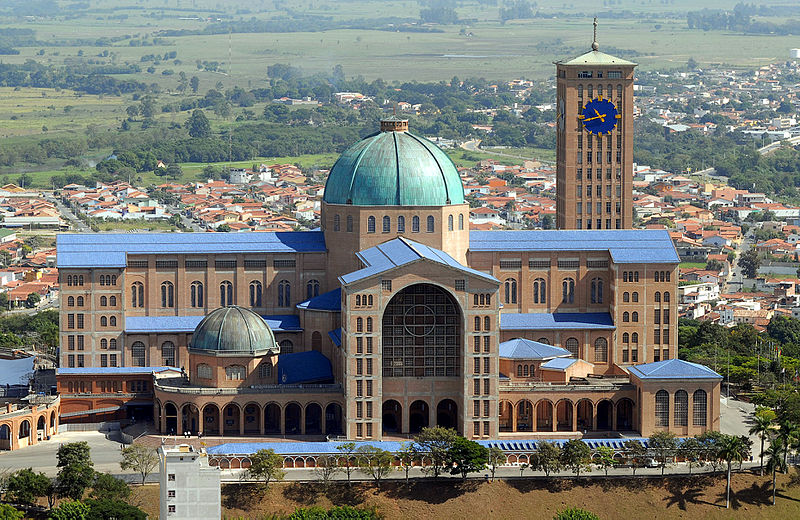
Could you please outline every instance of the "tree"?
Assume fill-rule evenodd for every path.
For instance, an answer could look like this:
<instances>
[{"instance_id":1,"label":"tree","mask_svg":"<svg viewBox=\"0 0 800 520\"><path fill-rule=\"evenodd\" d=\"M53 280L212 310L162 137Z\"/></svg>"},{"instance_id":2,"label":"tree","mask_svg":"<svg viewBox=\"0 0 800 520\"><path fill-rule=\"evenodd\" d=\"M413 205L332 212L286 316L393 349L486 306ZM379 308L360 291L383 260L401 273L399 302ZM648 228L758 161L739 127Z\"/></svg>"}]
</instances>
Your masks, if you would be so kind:
<instances>
[{"instance_id":1,"label":"tree","mask_svg":"<svg viewBox=\"0 0 800 520\"><path fill-rule=\"evenodd\" d=\"M196 76L192 76L190 80L190 88L195 95L198 91L200 82L198 77Z\"/></svg>"},{"instance_id":2,"label":"tree","mask_svg":"<svg viewBox=\"0 0 800 520\"><path fill-rule=\"evenodd\" d=\"M461 475L463 480L466 480L468 474L480 471L485 469L488 458L488 449L474 441L458 436L454 441L448 451L448 466L450 466L450 473L454 475Z\"/></svg>"},{"instance_id":3,"label":"tree","mask_svg":"<svg viewBox=\"0 0 800 520\"><path fill-rule=\"evenodd\" d=\"M414 463L419 460L419 455L416 446L411 442L402 442L400 450L397 451L396 455L399 461L400 465L403 469L405 473L405 478L406 484L408 484L409 478L409 472Z\"/></svg>"},{"instance_id":4,"label":"tree","mask_svg":"<svg viewBox=\"0 0 800 520\"><path fill-rule=\"evenodd\" d=\"M89 510L86 516L86 520L106 520L110 519L127 520L147 520L147 514L137 507L129 504L120 500L111 500L107 499L99 500L88 499L85 503Z\"/></svg>"},{"instance_id":5,"label":"tree","mask_svg":"<svg viewBox=\"0 0 800 520\"><path fill-rule=\"evenodd\" d=\"M179 179L183 174L181 166L179 164L173 163L168 166L164 169L158 169L157 173L169 178L175 180Z\"/></svg>"},{"instance_id":6,"label":"tree","mask_svg":"<svg viewBox=\"0 0 800 520\"><path fill-rule=\"evenodd\" d=\"M726 463L727 467L726 500L726 508L730 508L730 497L731 479L732 465L734 461L740 462L749 455L752 442L748 437L742 436L724 435L721 440L720 444L719 455Z\"/></svg>"},{"instance_id":7,"label":"tree","mask_svg":"<svg viewBox=\"0 0 800 520\"><path fill-rule=\"evenodd\" d=\"M24 518L24 514L9 504L4 504L0 503L0 520L21 520Z\"/></svg>"},{"instance_id":8,"label":"tree","mask_svg":"<svg viewBox=\"0 0 800 520\"><path fill-rule=\"evenodd\" d=\"M26 299L26 308L35 308L39 304L41 300L41 296L35 292L31 292L33 293L29 293Z\"/></svg>"},{"instance_id":9,"label":"tree","mask_svg":"<svg viewBox=\"0 0 800 520\"><path fill-rule=\"evenodd\" d=\"M427 427L422 429L415 439L416 444L419 446L421 452L430 459L430 465L423 468L423 470L429 472L434 478L438 478L443 471L447 469L449 451L458 436L457 432L453 429L441 427Z\"/></svg>"},{"instance_id":10,"label":"tree","mask_svg":"<svg viewBox=\"0 0 800 520\"><path fill-rule=\"evenodd\" d=\"M698 68L698 64L696 60L692 57L690 57L687 61L687 68L690 70L695 70Z\"/></svg>"},{"instance_id":11,"label":"tree","mask_svg":"<svg viewBox=\"0 0 800 520\"><path fill-rule=\"evenodd\" d=\"M187 121L185 125L191 138L208 138L211 134L211 130L210 123L202 109L195 109Z\"/></svg>"},{"instance_id":12,"label":"tree","mask_svg":"<svg viewBox=\"0 0 800 520\"><path fill-rule=\"evenodd\" d=\"M542 228L546 230L553 229L553 219L552 215L548 214L545 214L542 218Z\"/></svg>"},{"instance_id":13,"label":"tree","mask_svg":"<svg viewBox=\"0 0 800 520\"><path fill-rule=\"evenodd\" d=\"M391 472L394 458L393 454L385 450L369 445L361 445L357 451L357 461L361 472L371 477L375 481L377 489L380 489L381 481L387 477Z\"/></svg>"},{"instance_id":14,"label":"tree","mask_svg":"<svg viewBox=\"0 0 800 520\"><path fill-rule=\"evenodd\" d=\"M558 511L552 520L599 520L599 517L593 513L579 508L569 508L562 511Z\"/></svg>"},{"instance_id":15,"label":"tree","mask_svg":"<svg viewBox=\"0 0 800 520\"><path fill-rule=\"evenodd\" d=\"M660 466L662 475L664 476L665 468L671 458L675 453L677 449L677 439L675 434L667 431L660 431L652 434L648 440L648 449L652 452L654 457Z\"/></svg>"},{"instance_id":16,"label":"tree","mask_svg":"<svg viewBox=\"0 0 800 520\"><path fill-rule=\"evenodd\" d=\"M327 488L334 476L341 471L339 464L338 457L330 455L322 455L317 457L316 464L314 468L314 473L318 479L322 481L323 485Z\"/></svg>"},{"instance_id":17,"label":"tree","mask_svg":"<svg viewBox=\"0 0 800 520\"><path fill-rule=\"evenodd\" d=\"M6 486L6 499L19 504L31 505L35 503L37 497L47 496L49 489L52 484L50 479L42 473L35 473L31 468L16 471L9 477Z\"/></svg>"},{"instance_id":18,"label":"tree","mask_svg":"<svg viewBox=\"0 0 800 520\"><path fill-rule=\"evenodd\" d=\"M101 473L97 472L95 478L90 496L95 499L101 500L105 499L110 500L124 500L128 498L131 492L127 482L107 473Z\"/></svg>"},{"instance_id":19,"label":"tree","mask_svg":"<svg viewBox=\"0 0 800 520\"><path fill-rule=\"evenodd\" d=\"M767 463L767 470L772 473L772 505L775 505L776 493L776 475L778 471L782 472L786 471L786 465L783 458L784 447L780 438L776 436L771 442L766 451L761 454L763 461L763 456L766 454L768 458Z\"/></svg>"},{"instance_id":20,"label":"tree","mask_svg":"<svg viewBox=\"0 0 800 520\"><path fill-rule=\"evenodd\" d=\"M630 462L631 463L632 473L635 476L636 469L643 466L645 458L647 454L647 450L641 442L636 440L628 440L623 442L623 446Z\"/></svg>"},{"instance_id":21,"label":"tree","mask_svg":"<svg viewBox=\"0 0 800 520\"><path fill-rule=\"evenodd\" d=\"M90 455L90 447L86 441L62 444L57 451L57 465L60 469L57 476L59 495L76 500L81 500L86 489L90 487L94 481L94 472L93 465Z\"/></svg>"},{"instance_id":22,"label":"tree","mask_svg":"<svg viewBox=\"0 0 800 520\"><path fill-rule=\"evenodd\" d=\"M147 477L158 465L159 461L157 453L153 449L143 445L137 444L133 444L122 449L122 459L120 463L121 470L133 470L141 475L141 482L143 486Z\"/></svg>"},{"instance_id":23,"label":"tree","mask_svg":"<svg viewBox=\"0 0 800 520\"><path fill-rule=\"evenodd\" d=\"M271 449L262 449L250 456L251 465L244 474L248 478L256 479L264 482L264 486L267 488L271 480L281 481L285 475L283 468L283 457L276 453Z\"/></svg>"},{"instance_id":24,"label":"tree","mask_svg":"<svg viewBox=\"0 0 800 520\"><path fill-rule=\"evenodd\" d=\"M697 437L690 437L683 440L680 444L679 451L686 461L689 469L689 474L691 475L693 465L702 465L703 446Z\"/></svg>"},{"instance_id":25,"label":"tree","mask_svg":"<svg viewBox=\"0 0 800 520\"><path fill-rule=\"evenodd\" d=\"M354 463L357 463L356 457L357 445L353 442L344 442L337 445L336 448L344 457L344 465L349 487L351 483L351 474L353 470Z\"/></svg>"},{"instance_id":26,"label":"tree","mask_svg":"<svg viewBox=\"0 0 800 520\"><path fill-rule=\"evenodd\" d=\"M491 471L491 478L492 482L494 481L496 470L498 466L504 465L507 461L507 456L503 450L496 446L492 446L488 451L488 465Z\"/></svg>"},{"instance_id":27,"label":"tree","mask_svg":"<svg viewBox=\"0 0 800 520\"><path fill-rule=\"evenodd\" d=\"M85 520L88 518L89 508L87 504L79 501L68 501L60 503L57 508L53 509L49 512L49 520Z\"/></svg>"},{"instance_id":28,"label":"tree","mask_svg":"<svg viewBox=\"0 0 800 520\"><path fill-rule=\"evenodd\" d=\"M742 254L738 263L747 278L755 278L758 270L761 264L761 260L757 251L753 247Z\"/></svg>"},{"instance_id":29,"label":"tree","mask_svg":"<svg viewBox=\"0 0 800 520\"><path fill-rule=\"evenodd\" d=\"M615 463L614 454L613 450L607 446L599 446L595 452L596 456L594 460L596 461L595 464L604 469L606 477L608 473L609 468L613 467Z\"/></svg>"},{"instance_id":30,"label":"tree","mask_svg":"<svg viewBox=\"0 0 800 520\"><path fill-rule=\"evenodd\" d=\"M588 445L582 441L577 439L573 439L563 443L561 450L561 459L563 466L571 469L579 477L580 471L588 468L591 456L591 451Z\"/></svg>"},{"instance_id":31,"label":"tree","mask_svg":"<svg viewBox=\"0 0 800 520\"><path fill-rule=\"evenodd\" d=\"M764 472L764 449L765 441L772 431L776 417L775 411L765 407L757 407L752 416L753 423L748 433L751 435L757 435L761 441L760 454L760 475L763 476Z\"/></svg>"},{"instance_id":32,"label":"tree","mask_svg":"<svg viewBox=\"0 0 800 520\"><path fill-rule=\"evenodd\" d=\"M537 443L536 452L531 465L533 470L544 471L548 478L551 472L559 472L562 467L561 450L556 443L542 441Z\"/></svg>"}]
</instances>

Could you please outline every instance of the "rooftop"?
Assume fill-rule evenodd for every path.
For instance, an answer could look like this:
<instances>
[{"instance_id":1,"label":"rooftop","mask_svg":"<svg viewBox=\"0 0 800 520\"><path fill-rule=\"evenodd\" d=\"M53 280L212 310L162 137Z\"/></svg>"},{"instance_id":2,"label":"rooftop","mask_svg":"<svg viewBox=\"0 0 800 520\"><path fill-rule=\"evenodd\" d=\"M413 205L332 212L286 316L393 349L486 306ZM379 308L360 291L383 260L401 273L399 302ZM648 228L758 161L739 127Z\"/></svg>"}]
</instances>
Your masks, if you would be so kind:
<instances>
[{"instance_id":1,"label":"rooftop","mask_svg":"<svg viewBox=\"0 0 800 520\"><path fill-rule=\"evenodd\" d=\"M556 330L560 329L577 330L614 330L615 326L610 313L503 313L500 318L500 330Z\"/></svg>"},{"instance_id":2,"label":"rooftop","mask_svg":"<svg viewBox=\"0 0 800 520\"><path fill-rule=\"evenodd\" d=\"M629 372L640 379L714 379L721 380L722 376L706 366L678 359L671 359L662 361L637 365L630 367Z\"/></svg>"},{"instance_id":3,"label":"rooftop","mask_svg":"<svg viewBox=\"0 0 800 520\"><path fill-rule=\"evenodd\" d=\"M541 360L555 358L572 355L569 351L565 349L526 339L516 338L499 344L499 358L514 359Z\"/></svg>"}]
</instances>

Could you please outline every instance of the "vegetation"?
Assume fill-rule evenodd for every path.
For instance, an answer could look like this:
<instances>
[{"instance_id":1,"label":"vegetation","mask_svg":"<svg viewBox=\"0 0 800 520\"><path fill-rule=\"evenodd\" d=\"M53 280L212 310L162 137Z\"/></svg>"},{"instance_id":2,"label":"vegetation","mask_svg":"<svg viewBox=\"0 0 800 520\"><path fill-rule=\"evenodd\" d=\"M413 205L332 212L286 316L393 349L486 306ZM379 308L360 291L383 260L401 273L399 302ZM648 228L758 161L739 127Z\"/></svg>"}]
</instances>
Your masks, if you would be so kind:
<instances>
[{"instance_id":1,"label":"vegetation","mask_svg":"<svg viewBox=\"0 0 800 520\"><path fill-rule=\"evenodd\" d=\"M125 481L107 473L100 473L96 473L90 497L97 500L125 501L129 498L131 493L128 485Z\"/></svg>"},{"instance_id":2,"label":"vegetation","mask_svg":"<svg viewBox=\"0 0 800 520\"><path fill-rule=\"evenodd\" d=\"M90 447L86 441L62 444L57 450L57 466L59 470L57 477L57 486L59 495L76 501L82 498L86 489L92 486L95 474L90 454Z\"/></svg>"},{"instance_id":3,"label":"vegetation","mask_svg":"<svg viewBox=\"0 0 800 520\"><path fill-rule=\"evenodd\" d=\"M451 467L450 473L454 475L461 475L463 480L466 480L468 474L484 470L485 469L489 454L488 449L474 441L458 436L452 443L448 452L448 463Z\"/></svg>"},{"instance_id":4,"label":"vegetation","mask_svg":"<svg viewBox=\"0 0 800 520\"><path fill-rule=\"evenodd\" d=\"M262 481L265 487L269 486L270 481L274 480L277 481L283 480L285 473L283 469L283 457L276 453L271 449L262 449L250 456L251 464L247 471L244 474L246 478L256 479Z\"/></svg>"},{"instance_id":5,"label":"vegetation","mask_svg":"<svg viewBox=\"0 0 800 520\"><path fill-rule=\"evenodd\" d=\"M144 484L147 476L158 466L159 460L155 450L146 446L138 444L133 444L122 449L122 459L120 462L120 468L123 470L132 470L140 474L142 486Z\"/></svg>"},{"instance_id":6,"label":"vegetation","mask_svg":"<svg viewBox=\"0 0 800 520\"><path fill-rule=\"evenodd\" d=\"M573 439L564 443L561 448L561 462L563 466L572 470L579 477L582 470L588 470L591 455L591 451L588 445L581 440Z\"/></svg>"},{"instance_id":7,"label":"vegetation","mask_svg":"<svg viewBox=\"0 0 800 520\"><path fill-rule=\"evenodd\" d=\"M5 495L6 499L12 502L20 504L29 505L34 504L37 498L50 496L53 485L51 479L42 473L35 473L30 467L16 472L9 476L6 484Z\"/></svg>"},{"instance_id":8,"label":"vegetation","mask_svg":"<svg viewBox=\"0 0 800 520\"><path fill-rule=\"evenodd\" d=\"M357 447L356 443L352 442L343 442L336 446L337 451L342 454L348 483L350 485L354 463L356 462L355 456Z\"/></svg>"},{"instance_id":9,"label":"vegetation","mask_svg":"<svg viewBox=\"0 0 800 520\"><path fill-rule=\"evenodd\" d=\"M561 454L561 450L558 445L552 442L541 441L537 445L537 450L534 457L531 466L534 470L544 471L546 476L549 477L551 472L556 473L560 471L563 466Z\"/></svg>"},{"instance_id":10,"label":"vegetation","mask_svg":"<svg viewBox=\"0 0 800 520\"><path fill-rule=\"evenodd\" d=\"M599 517L593 513L579 508L569 508L558 512L553 518L553 520L599 520Z\"/></svg>"},{"instance_id":11,"label":"vegetation","mask_svg":"<svg viewBox=\"0 0 800 520\"><path fill-rule=\"evenodd\" d=\"M0 520L23 520L24 514L9 504L0 503Z\"/></svg>"},{"instance_id":12,"label":"vegetation","mask_svg":"<svg viewBox=\"0 0 800 520\"><path fill-rule=\"evenodd\" d=\"M415 437L414 441L419 447L419 451L425 455L431 463L422 468L435 478L439 478L440 474L449 469L451 460L450 455L450 450L458 437L458 433L452 429L440 427L426 427Z\"/></svg>"},{"instance_id":13,"label":"vegetation","mask_svg":"<svg viewBox=\"0 0 800 520\"><path fill-rule=\"evenodd\" d=\"M378 489L380 489L381 481L390 475L392 470L393 454L385 450L368 445L361 445L357 451L357 460L361 472L373 479Z\"/></svg>"},{"instance_id":14,"label":"vegetation","mask_svg":"<svg viewBox=\"0 0 800 520\"><path fill-rule=\"evenodd\" d=\"M677 450L678 444L676 435L668 431L657 431L651 435L648 441L648 447L661 468L662 475L664 475L665 468Z\"/></svg>"}]
</instances>

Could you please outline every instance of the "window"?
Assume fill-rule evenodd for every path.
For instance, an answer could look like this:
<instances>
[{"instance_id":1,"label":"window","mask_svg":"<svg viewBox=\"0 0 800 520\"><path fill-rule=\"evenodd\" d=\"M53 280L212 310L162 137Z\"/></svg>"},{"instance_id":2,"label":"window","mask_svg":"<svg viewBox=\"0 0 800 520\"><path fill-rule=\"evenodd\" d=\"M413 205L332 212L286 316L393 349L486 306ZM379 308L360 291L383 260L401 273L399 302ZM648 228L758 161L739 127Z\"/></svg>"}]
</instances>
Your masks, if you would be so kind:
<instances>
[{"instance_id":1,"label":"window","mask_svg":"<svg viewBox=\"0 0 800 520\"><path fill-rule=\"evenodd\" d=\"M448 218L448 231L453 231L454 229L454 217L453 215L449 215Z\"/></svg>"},{"instance_id":2,"label":"window","mask_svg":"<svg viewBox=\"0 0 800 520\"><path fill-rule=\"evenodd\" d=\"M466 280L464 279L456 279L454 283L455 290L458 291L464 291L466 287Z\"/></svg>"},{"instance_id":3,"label":"window","mask_svg":"<svg viewBox=\"0 0 800 520\"><path fill-rule=\"evenodd\" d=\"M481 329L481 318L478 316L477 315L474 319L474 330L476 331L480 331Z\"/></svg>"},{"instance_id":4,"label":"window","mask_svg":"<svg viewBox=\"0 0 800 520\"><path fill-rule=\"evenodd\" d=\"M675 392L674 399L674 426L688 426L688 393L684 390L679 390Z\"/></svg>"},{"instance_id":5,"label":"window","mask_svg":"<svg viewBox=\"0 0 800 520\"><path fill-rule=\"evenodd\" d=\"M108 304L107 297L105 296L101 296L100 299L100 306L103 307L107 306Z\"/></svg>"},{"instance_id":6,"label":"window","mask_svg":"<svg viewBox=\"0 0 800 520\"><path fill-rule=\"evenodd\" d=\"M591 304L603 304L603 282L601 278L596 278L591 281Z\"/></svg>"},{"instance_id":7,"label":"window","mask_svg":"<svg viewBox=\"0 0 800 520\"><path fill-rule=\"evenodd\" d=\"M226 376L226 380L243 380L245 377L245 367L241 365L230 365L225 368Z\"/></svg>"},{"instance_id":8,"label":"window","mask_svg":"<svg viewBox=\"0 0 800 520\"><path fill-rule=\"evenodd\" d=\"M84 327L84 313L80 313L76 315L77 319L77 328L79 329L83 329Z\"/></svg>"},{"instance_id":9,"label":"window","mask_svg":"<svg viewBox=\"0 0 800 520\"><path fill-rule=\"evenodd\" d=\"M111 367L116 367L117 365L117 355L115 354L110 354L109 356L110 360L109 361Z\"/></svg>"},{"instance_id":10,"label":"window","mask_svg":"<svg viewBox=\"0 0 800 520\"><path fill-rule=\"evenodd\" d=\"M567 278L562 281L562 303L569 304L574 303L574 299L575 285L574 279L570 278Z\"/></svg>"},{"instance_id":11,"label":"window","mask_svg":"<svg viewBox=\"0 0 800 520\"><path fill-rule=\"evenodd\" d=\"M77 357L77 367L84 367L84 355L82 354L78 354Z\"/></svg>"},{"instance_id":12,"label":"window","mask_svg":"<svg viewBox=\"0 0 800 520\"><path fill-rule=\"evenodd\" d=\"M484 319L484 331L490 331L491 329L491 320L489 316L485 316Z\"/></svg>"},{"instance_id":13,"label":"window","mask_svg":"<svg viewBox=\"0 0 800 520\"><path fill-rule=\"evenodd\" d=\"M194 281L196 282L192 282L190 289L190 299L191 307L195 308L199 308L204 306L204 288L203 283L199 281Z\"/></svg>"},{"instance_id":14,"label":"window","mask_svg":"<svg viewBox=\"0 0 800 520\"><path fill-rule=\"evenodd\" d=\"M287 280L281 280L278 285L278 307L289 307L291 303L291 283Z\"/></svg>"},{"instance_id":15,"label":"window","mask_svg":"<svg viewBox=\"0 0 800 520\"><path fill-rule=\"evenodd\" d=\"M518 365L517 368L517 377L523 377L523 367L522 365Z\"/></svg>"},{"instance_id":16,"label":"window","mask_svg":"<svg viewBox=\"0 0 800 520\"><path fill-rule=\"evenodd\" d=\"M67 304L69 307L73 307L75 304L75 299L73 296L69 296L67 300Z\"/></svg>"},{"instance_id":17,"label":"window","mask_svg":"<svg viewBox=\"0 0 800 520\"><path fill-rule=\"evenodd\" d=\"M334 217L334 224L333 222L334 231L340 231L340 215L338 214L337 213Z\"/></svg>"},{"instance_id":18,"label":"window","mask_svg":"<svg viewBox=\"0 0 800 520\"><path fill-rule=\"evenodd\" d=\"M312 279L307 282L307 299L310 299L314 297L319 296L320 284L318 280Z\"/></svg>"},{"instance_id":19,"label":"window","mask_svg":"<svg viewBox=\"0 0 800 520\"><path fill-rule=\"evenodd\" d=\"M174 285L170 282L163 282L161 285L161 308L174 308Z\"/></svg>"},{"instance_id":20,"label":"window","mask_svg":"<svg viewBox=\"0 0 800 520\"><path fill-rule=\"evenodd\" d=\"M359 317L356 320L356 332L363 332L363 318Z\"/></svg>"},{"instance_id":21,"label":"window","mask_svg":"<svg viewBox=\"0 0 800 520\"><path fill-rule=\"evenodd\" d=\"M162 344L161 348L162 354L162 366L176 366L175 351L175 344L169 341L167 341Z\"/></svg>"},{"instance_id":22,"label":"window","mask_svg":"<svg viewBox=\"0 0 800 520\"><path fill-rule=\"evenodd\" d=\"M655 329L654 331L654 335L653 340L656 345L661 344L660 331L660 329Z\"/></svg>"},{"instance_id":23,"label":"window","mask_svg":"<svg viewBox=\"0 0 800 520\"><path fill-rule=\"evenodd\" d=\"M101 349L107 349L108 347L108 340L104 338L100 340Z\"/></svg>"},{"instance_id":24,"label":"window","mask_svg":"<svg viewBox=\"0 0 800 520\"><path fill-rule=\"evenodd\" d=\"M631 336L631 343L636 344L638 344L639 340L638 334L637 332L633 332Z\"/></svg>"},{"instance_id":25,"label":"window","mask_svg":"<svg viewBox=\"0 0 800 520\"><path fill-rule=\"evenodd\" d=\"M427 219L427 232L431 233L434 232L435 225L435 221L433 216L428 216Z\"/></svg>"},{"instance_id":26,"label":"window","mask_svg":"<svg viewBox=\"0 0 800 520\"><path fill-rule=\"evenodd\" d=\"M116 296L110 296L109 299L109 305L113 307L115 307L117 304L117 300Z\"/></svg>"},{"instance_id":27,"label":"window","mask_svg":"<svg viewBox=\"0 0 800 520\"><path fill-rule=\"evenodd\" d=\"M637 311L635 311L631 313L631 321L634 322L638 322L639 320L639 316Z\"/></svg>"},{"instance_id":28,"label":"window","mask_svg":"<svg viewBox=\"0 0 800 520\"><path fill-rule=\"evenodd\" d=\"M661 310L659 309L654 309L654 324L660 324L661 312Z\"/></svg>"},{"instance_id":29,"label":"window","mask_svg":"<svg viewBox=\"0 0 800 520\"><path fill-rule=\"evenodd\" d=\"M117 324L117 320L115 316L111 316L109 319L109 324L111 327L115 327Z\"/></svg>"},{"instance_id":30,"label":"window","mask_svg":"<svg viewBox=\"0 0 800 520\"><path fill-rule=\"evenodd\" d=\"M381 287L383 291L386 291L391 292L392 290L392 280L381 280Z\"/></svg>"},{"instance_id":31,"label":"window","mask_svg":"<svg viewBox=\"0 0 800 520\"><path fill-rule=\"evenodd\" d=\"M264 362L259 365L259 378L264 379L270 378L272 375L272 364L268 362Z\"/></svg>"},{"instance_id":32,"label":"window","mask_svg":"<svg viewBox=\"0 0 800 520\"><path fill-rule=\"evenodd\" d=\"M463 214L459 214L458 219L458 228L459 230L463 230L464 228L464 216Z\"/></svg>"},{"instance_id":33,"label":"window","mask_svg":"<svg viewBox=\"0 0 800 520\"><path fill-rule=\"evenodd\" d=\"M412 219L412 232L416 233L420 231L420 220L418 216L413 216Z\"/></svg>"},{"instance_id":34,"label":"window","mask_svg":"<svg viewBox=\"0 0 800 520\"><path fill-rule=\"evenodd\" d=\"M262 296L263 288L261 282L257 281L253 281L249 284L250 306L253 307L262 307Z\"/></svg>"},{"instance_id":35,"label":"window","mask_svg":"<svg viewBox=\"0 0 800 520\"><path fill-rule=\"evenodd\" d=\"M510 278L505 280L505 303L510 304L517 304L517 280Z\"/></svg>"},{"instance_id":36,"label":"window","mask_svg":"<svg viewBox=\"0 0 800 520\"><path fill-rule=\"evenodd\" d=\"M595 362L608 362L608 341L604 338L596 338L594 345L594 358Z\"/></svg>"},{"instance_id":37,"label":"window","mask_svg":"<svg viewBox=\"0 0 800 520\"><path fill-rule=\"evenodd\" d=\"M579 343L576 338L572 337L567 339L565 343L565 347L571 354L575 358L579 358Z\"/></svg>"},{"instance_id":38,"label":"window","mask_svg":"<svg viewBox=\"0 0 800 520\"><path fill-rule=\"evenodd\" d=\"M114 350L116 350L117 346L117 340L114 338L113 338L109 340L109 349Z\"/></svg>"},{"instance_id":39,"label":"window","mask_svg":"<svg viewBox=\"0 0 800 520\"><path fill-rule=\"evenodd\" d=\"M638 292L634 291L632 294L632 302L637 302L639 301L639 297Z\"/></svg>"},{"instance_id":40,"label":"window","mask_svg":"<svg viewBox=\"0 0 800 520\"><path fill-rule=\"evenodd\" d=\"M368 317L366 321L366 332L373 332L373 319L372 317Z\"/></svg>"},{"instance_id":41,"label":"window","mask_svg":"<svg viewBox=\"0 0 800 520\"><path fill-rule=\"evenodd\" d=\"M103 367L107 367L108 365L108 355L106 354L101 354L100 359L100 366Z\"/></svg>"},{"instance_id":42,"label":"window","mask_svg":"<svg viewBox=\"0 0 800 520\"><path fill-rule=\"evenodd\" d=\"M369 216L367 222L367 232L370 233L375 233L376 229L376 221L374 216Z\"/></svg>"},{"instance_id":43,"label":"window","mask_svg":"<svg viewBox=\"0 0 800 520\"><path fill-rule=\"evenodd\" d=\"M388 216L384 216L382 220L382 232L385 233L389 233L391 230L391 224L390 217Z\"/></svg>"},{"instance_id":44,"label":"window","mask_svg":"<svg viewBox=\"0 0 800 520\"><path fill-rule=\"evenodd\" d=\"M624 344L628 344L630 341L629 333L625 332L622 336L622 341Z\"/></svg>"},{"instance_id":45,"label":"window","mask_svg":"<svg viewBox=\"0 0 800 520\"><path fill-rule=\"evenodd\" d=\"M707 426L707 394L703 389L699 389L693 393L693 426Z\"/></svg>"},{"instance_id":46,"label":"window","mask_svg":"<svg viewBox=\"0 0 800 520\"><path fill-rule=\"evenodd\" d=\"M106 316L101 316L100 319L100 325L101 327L105 327L108 326L108 321Z\"/></svg>"},{"instance_id":47,"label":"window","mask_svg":"<svg viewBox=\"0 0 800 520\"><path fill-rule=\"evenodd\" d=\"M197 377L201 379L212 379L212 369L210 365L204 364L198 364L197 367Z\"/></svg>"},{"instance_id":48,"label":"window","mask_svg":"<svg viewBox=\"0 0 800 520\"><path fill-rule=\"evenodd\" d=\"M654 300L656 303L660 303L661 301L661 293L657 291L656 291L654 295Z\"/></svg>"},{"instance_id":49,"label":"window","mask_svg":"<svg viewBox=\"0 0 800 520\"><path fill-rule=\"evenodd\" d=\"M352 215L347 215L346 220L346 231L349 232L353 232L353 219Z\"/></svg>"},{"instance_id":50,"label":"window","mask_svg":"<svg viewBox=\"0 0 800 520\"><path fill-rule=\"evenodd\" d=\"M280 353L285 354L289 353L293 353L293 342L290 340L286 339L279 342Z\"/></svg>"},{"instance_id":51,"label":"window","mask_svg":"<svg viewBox=\"0 0 800 520\"><path fill-rule=\"evenodd\" d=\"M139 341L137 341L132 344L131 349L132 366L142 367L146 367L146 359L145 344Z\"/></svg>"},{"instance_id":52,"label":"window","mask_svg":"<svg viewBox=\"0 0 800 520\"><path fill-rule=\"evenodd\" d=\"M668 292L664 292L663 295L663 300L665 303L669 303L670 301L670 293Z\"/></svg>"},{"instance_id":53,"label":"window","mask_svg":"<svg viewBox=\"0 0 800 520\"><path fill-rule=\"evenodd\" d=\"M655 396L655 422L657 427L669 427L669 395L667 391L663 390L659 390Z\"/></svg>"},{"instance_id":54,"label":"window","mask_svg":"<svg viewBox=\"0 0 800 520\"><path fill-rule=\"evenodd\" d=\"M533 284L533 300L535 304L547 304L546 295L546 281L541 278L537 278Z\"/></svg>"},{"instance_id":55,"label":"window","mask_svg":"<svg viewBox=\"0 0 800 520\"><path fill-rule=\"evenodd\" d=\"M405 217L403 216L399 216L397 220L397 233L401 233L405 232Z\"/></svg>"},{"instance_id":56,"label":"window","mask_svg":"<svg viewBox=\"0 0 800 520\"><path fill-rule=\"evenodd\" d=\"M131 299L132 307L144 307L144 285L140 282L134 282L131 286Z\"/></svg>"},{"instance_id":57,"label":"window","mask_svg":"<svg viewBox=\"0 0 800 520\"><path fill-rule=\"evenodd\" d=\"M630 293L628 292L624 292L623 295L623 302L627 303L628 302L630 301Z\"/></svg>"}]
</instances>

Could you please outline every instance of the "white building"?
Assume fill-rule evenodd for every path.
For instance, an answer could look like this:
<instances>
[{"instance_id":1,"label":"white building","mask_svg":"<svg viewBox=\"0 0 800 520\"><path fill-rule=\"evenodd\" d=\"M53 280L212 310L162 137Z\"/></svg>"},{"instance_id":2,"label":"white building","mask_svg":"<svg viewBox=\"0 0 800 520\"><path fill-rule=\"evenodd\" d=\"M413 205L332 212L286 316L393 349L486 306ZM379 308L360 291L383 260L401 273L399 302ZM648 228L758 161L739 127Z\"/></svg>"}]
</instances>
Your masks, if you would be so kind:
<instances>
[{"instance_id":1,"label":"white building","mask_svg":"<svg viewBox=\"0 0 800 520\"><path fill-rule=\"evenodd\" d=\"M180 445L169 448L165 446L159 447L158 451L160 462L160 518L172 520L217 520L221 518L221 493L219 468L209 466L206 453L195 451L191 445Z\"/></svg>"},{"instance_id":2,"label":"white building","mask_svg":"<svg viewBox=\"0 0 800 520\"><path fill-rule=\"evenodd\" d=\"M681 304L690 305L706 302L709 302L719 300L720 296L719 283L699 283L699 284L680 286L678 290Z\"/></svg>"}]
</instances>

